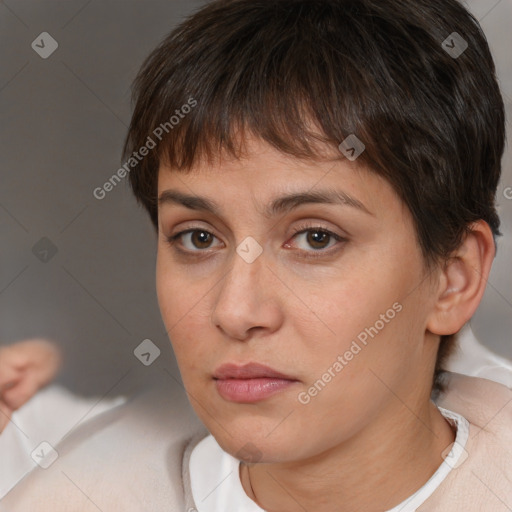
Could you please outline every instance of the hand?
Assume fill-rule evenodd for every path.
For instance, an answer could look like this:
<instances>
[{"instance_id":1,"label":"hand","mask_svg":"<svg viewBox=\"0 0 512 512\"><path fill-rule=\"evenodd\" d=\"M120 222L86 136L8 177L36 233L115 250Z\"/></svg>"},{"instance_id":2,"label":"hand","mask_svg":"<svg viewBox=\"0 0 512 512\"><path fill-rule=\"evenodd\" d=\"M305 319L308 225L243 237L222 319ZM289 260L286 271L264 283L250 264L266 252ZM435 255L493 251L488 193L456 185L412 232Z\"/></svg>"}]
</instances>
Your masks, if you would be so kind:
<instances>
[{"instance_id":1,"label":"hand","mask_svg":"<svg viewBox=\"0 0 512 512\"><path fill-rule=\"evenodd\" d=\"M0 347L0 432L2 432L9 421L13 412L35 395L38 390L53 380L61 364L61 355L56 346L51 341L40 339L32 339L13 344L9 346Z\"/></svg>"}]
</instances>

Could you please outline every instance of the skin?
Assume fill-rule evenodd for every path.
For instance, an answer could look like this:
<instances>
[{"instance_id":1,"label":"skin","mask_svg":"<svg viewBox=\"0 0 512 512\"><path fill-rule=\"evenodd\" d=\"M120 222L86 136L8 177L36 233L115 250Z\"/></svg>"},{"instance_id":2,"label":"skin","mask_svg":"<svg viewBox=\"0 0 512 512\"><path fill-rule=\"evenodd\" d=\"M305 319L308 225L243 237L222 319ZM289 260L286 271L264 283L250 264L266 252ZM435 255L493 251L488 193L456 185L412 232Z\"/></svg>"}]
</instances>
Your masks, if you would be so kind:
<instances>
[{"instance_id":1,"label":"skin","mask_svg":"<svg viewBox=\"0 0 512 512\"><path fill-rule=\"evenodd\" d=\"M0 433L4 430L11 418L13 412L21 407L43 387L53 380L61 364L61 356L57 346L48 340L38 339L32 339L15 343L8 346L0 347Z\"/></svg>"},{"instance_id":2,"label":"skin","mask_svg":"<svg viewBox=\"0 0 512 512\"><path fill-rule=\"evenodd\" d=\"M240 459L239 450L249 442L258 450L256 464L249 454L240 466L241 482L248 496L268 512L380 511L394 507L422 486L443 462L442 453L454 440L454 432L430 399L433 371L440 335L456 332L472 315L481 298L494 253L493 237L487 224L479 221L449 265L426 270L409 211L384 179L349 160L308 162L285 156L254 137L247 140L247 152L240 160L222 155L212 162L201 161L187 174L178 174L162 162L158 180L158 197L170 190L205 197L218 204L218 215L162 200L159 205L159 232L157 266L157 290L162 316L170 337L189 399L197 414L225 451ZM257 361L298 379L290 388L260 402L239 404L227 401L218 394L211 374L226 361L240 364ZM398 301L403 309L306 405L298 400L351 345L352 341ZM276 197L299 191L316 191L327 188L341 190L363 203L368 212L343 204L301 204L298 208L270 218L263 209ZM254 238L264 251L253 263L247 263L235 250L248 235ZM343 236L345 241L319 237L318 228ZM188 229L197 229L195 235L184 234L171 245L168 238ZM311 231L294 235L295 227ZM212 235L200 237L202 230Z\"/></svg>"}]
</instances>

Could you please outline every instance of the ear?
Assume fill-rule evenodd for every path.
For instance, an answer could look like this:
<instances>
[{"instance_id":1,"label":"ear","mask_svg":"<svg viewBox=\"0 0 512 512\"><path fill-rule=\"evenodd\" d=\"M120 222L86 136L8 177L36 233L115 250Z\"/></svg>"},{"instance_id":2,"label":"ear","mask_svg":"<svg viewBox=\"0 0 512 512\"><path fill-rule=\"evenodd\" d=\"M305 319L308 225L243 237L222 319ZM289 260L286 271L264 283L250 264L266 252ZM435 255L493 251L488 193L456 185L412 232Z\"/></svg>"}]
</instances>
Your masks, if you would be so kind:
<instances>
[{"instance_id":1,"label":"ear","mask_svg":"<svg viewBox=\"0 0 512 512\"><path fill-rule=\"evenodd\" d=\"M484 293L491 267L495 254L495 247L492 232L488 224L482 219L470 225L470 231L466 236L462 244L450 257L439 274L436 300L432 311L429 316L426 328L431 332L438 335L449 335L458 332L463 325L472 317L478 306Z\"/></svg>"}]
</instances>

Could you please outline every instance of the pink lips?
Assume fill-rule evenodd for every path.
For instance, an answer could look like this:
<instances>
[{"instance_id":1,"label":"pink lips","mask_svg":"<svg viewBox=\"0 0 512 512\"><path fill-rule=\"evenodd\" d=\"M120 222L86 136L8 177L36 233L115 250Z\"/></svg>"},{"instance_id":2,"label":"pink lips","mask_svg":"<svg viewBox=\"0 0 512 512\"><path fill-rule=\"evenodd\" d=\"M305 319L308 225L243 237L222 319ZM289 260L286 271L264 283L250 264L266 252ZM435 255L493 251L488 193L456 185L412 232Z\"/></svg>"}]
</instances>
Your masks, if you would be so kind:
<instances>
[{"instance_id":1,"label":"pink lips","mask_svg":"<svg viewBox=\"0 0 512 512\"><path fill-rule=\"evenodd\" d=\"M241 403L252 403L262 400L288 388L298 381L298 380L259 363L250 363L240 366L233 364L223 364L214 372L213 376L219 394L225 399L229 401Z\"/></svg>"}]
</instances>

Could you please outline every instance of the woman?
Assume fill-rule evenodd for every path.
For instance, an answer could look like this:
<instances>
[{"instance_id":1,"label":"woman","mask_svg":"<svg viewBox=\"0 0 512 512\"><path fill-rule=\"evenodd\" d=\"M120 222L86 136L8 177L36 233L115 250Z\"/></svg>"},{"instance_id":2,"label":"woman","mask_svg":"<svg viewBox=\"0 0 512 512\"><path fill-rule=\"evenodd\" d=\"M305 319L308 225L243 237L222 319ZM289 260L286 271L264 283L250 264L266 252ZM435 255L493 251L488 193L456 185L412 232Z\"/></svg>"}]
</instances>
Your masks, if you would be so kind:
<instances>
[{"instance_id":1,"label":"woman","mask_svg":"<svg viewBox=\"0 0 512 512\"><path fill-rule=\"evenodd\" d=\"M110 426L128 418L107 416L102 432L93 429L84 445L68 443L55 466L69 479L39 475L38 483L49 490L38 500L49 510L69 510L71 505L103 510L163 510L259 512L332 511L506 511L512 506L510 456L512 392L499 383L442 372L458 333L474 313L482 297L494 255L499 222L494 203L504 139L503 105L489 48L476 21L456 1L338 0L212 1L175 29L147 59L135 83L136 104L126 143L124 166L136 196L147 210L158 233L157 288L159 303L190 403L206 430L146 399L154 418L141 417L119 445ZM10 501L26 504L20 491ZM146 451L137 444L155 438ZM107 455L98 463L102 447Z\"/></svg>"}]
</instances>

